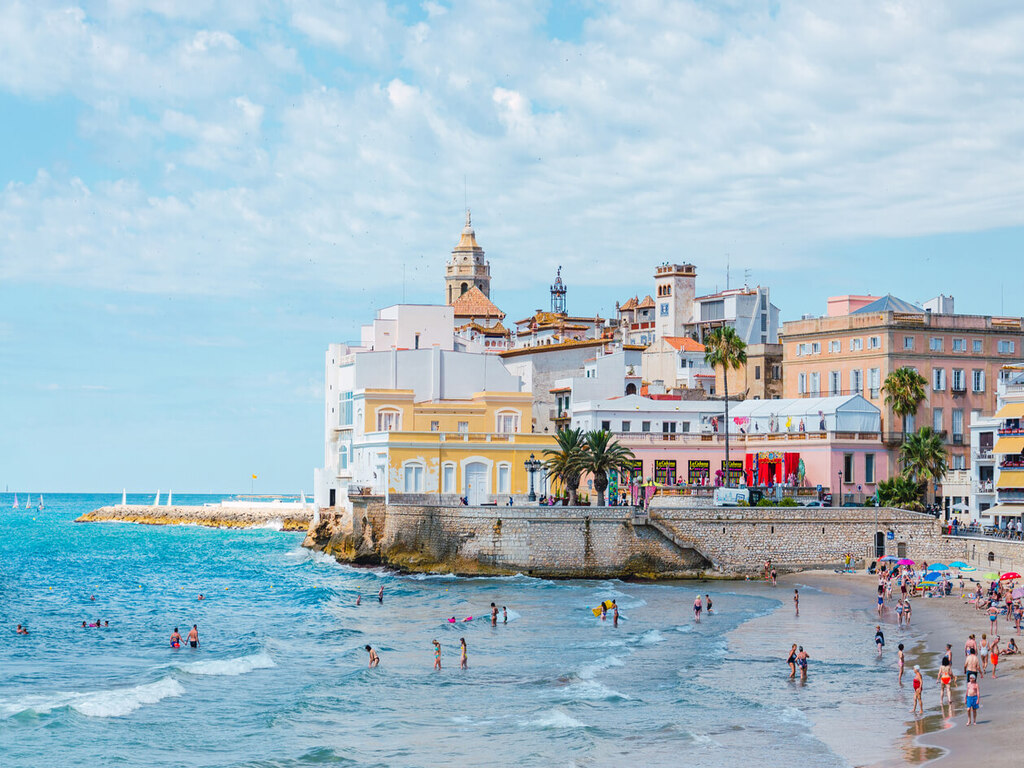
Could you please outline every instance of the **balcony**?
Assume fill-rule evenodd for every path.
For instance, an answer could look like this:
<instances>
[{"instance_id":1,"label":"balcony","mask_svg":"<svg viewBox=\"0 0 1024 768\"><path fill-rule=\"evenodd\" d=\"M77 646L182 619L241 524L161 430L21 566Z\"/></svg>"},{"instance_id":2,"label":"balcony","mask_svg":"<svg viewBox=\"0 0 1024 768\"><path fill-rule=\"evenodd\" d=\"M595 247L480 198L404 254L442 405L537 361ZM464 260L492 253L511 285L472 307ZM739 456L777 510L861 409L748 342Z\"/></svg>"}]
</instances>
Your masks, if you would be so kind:
<instances>
[{"instance_id":1,"label":"balcony","mask_svg":"<svg viewBox=\"0 0 1024 768\"><path fill-rule=\"evenodd\" d=\"M995 459L990 448L984 448L986 449L979 448L973 452L973 459L981 461L988 461Z\"/></svg>"}]
</instances>

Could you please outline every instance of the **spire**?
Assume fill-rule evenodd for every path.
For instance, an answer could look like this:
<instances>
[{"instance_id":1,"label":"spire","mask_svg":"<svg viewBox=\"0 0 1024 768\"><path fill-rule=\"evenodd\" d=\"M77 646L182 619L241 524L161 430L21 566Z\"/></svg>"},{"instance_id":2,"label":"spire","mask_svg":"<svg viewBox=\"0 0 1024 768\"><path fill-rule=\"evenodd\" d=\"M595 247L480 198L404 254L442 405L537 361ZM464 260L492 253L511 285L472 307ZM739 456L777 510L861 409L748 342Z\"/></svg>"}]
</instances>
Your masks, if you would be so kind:
<instances>
[{"instance_id":1,"label":"spire","mask_svg":"<svg viewBox=\"0 0 1024 768\"><path fill-rule=\"evenodd\" d=\"M555 283L550 287L551 299L551 309L552 313L561 314L566 314L566 294L567 290L561 278L561 266L559 266L557 271Z\"/></svg>"},{"instance_id":2,"label":"spire","mask_svg":"<svg viewBox=\"0 0 1024 768\"><path fill-rule=\"evenodd\" d=\"M466 217L464 230L472 230L471 217L471 211L467 206L466 213Z\"/></svg>"}]
</instances>

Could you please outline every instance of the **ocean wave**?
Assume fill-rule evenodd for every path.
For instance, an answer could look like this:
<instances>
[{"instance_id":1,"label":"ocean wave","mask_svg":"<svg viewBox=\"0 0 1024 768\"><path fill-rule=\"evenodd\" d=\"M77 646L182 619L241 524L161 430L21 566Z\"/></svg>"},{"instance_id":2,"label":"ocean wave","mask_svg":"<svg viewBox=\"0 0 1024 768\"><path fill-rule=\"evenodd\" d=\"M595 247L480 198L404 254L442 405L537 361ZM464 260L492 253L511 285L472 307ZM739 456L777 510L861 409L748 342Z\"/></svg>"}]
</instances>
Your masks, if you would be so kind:
<instances>
[{"instance_id":1,"label":"ocean wave","mask_svg":"<svg viewBox=\"0 0 1024 768\"><path fill-rule=\"evenodd\" d=\"M156 703L165 698L181 696L186 692L183 686L172 677L165 677L154 682L128 688L120 688L84 693L60 692L49 695L36 695L0 702L0 712L7 717L29 711L41 714L68 707L88 717L116 717L125 716L148 704Z\"/></svg>"},{"instance_id":2,"label":"ocean wave","mask_svg":"<svg viewBox=\"0 0 1024 768\"><path fill-rule=\"evenodd\" d=\"M234 658L206 660L179 665L176 668L189 674L215 676L236 676L249 673L255 670L272 668L277 666L271 657L265 651L255 654Z\"/></svg>"},{"instance_id":3,"label":"ocean wave","mask_svg":"<svg viewBox=\"0 0 1024 768\"><path fill-rule=\"evenodd\" d=\"M522 724L528 727L547 729L562 728L583 728L587 727L584 723L572 717L560 709L552 709L545 712L538 718Z\"/></svg>"},{"instance_id":4,"label":"ocean wave","mask_svg":"<svg viewBox=\"0 0 1024 768\"><path fill-rule=\"evenodd\" d=\"M664 638L660 632L656 629L652 629L643 633L640 637L636 639L635 644L642 646L648 646L664 642Z\"/></svg>"},{"instance_id":5,"label":"ocean wave","mask_svg":"<svg viewBox=\"0 0 1024 768\"><path fill-rule=\"evenodd\" d=\"M248 526L246 526L246 529L251 530L263 530L282 531L284 527L283 519L275 518L264 522Z\"/></svg>"},{"instance_id":6,"label":"ocean wave","mask_svg":"<svg viewBox=\"0 0 1024 768\"><path fill-rule=\"evenodd\" d=\"M613 667L620 667L624 665L622 659L616 656L606 656L583 665L580 669L579 674L579 679L592 679L595 674L599 671Z\"/></svg>"},{"instance_id":7,"label":"ocean wave","mask_svg":"<svg viewBox=\"0 0 1024 768\"><path fill-rule=\"evenodd\" d=\"M595 680L584 679L565 688L560 692L563 697L570 701L626 701L631 700L629 696L618 691L612 689Z\"/></svg>"}]
</instances>

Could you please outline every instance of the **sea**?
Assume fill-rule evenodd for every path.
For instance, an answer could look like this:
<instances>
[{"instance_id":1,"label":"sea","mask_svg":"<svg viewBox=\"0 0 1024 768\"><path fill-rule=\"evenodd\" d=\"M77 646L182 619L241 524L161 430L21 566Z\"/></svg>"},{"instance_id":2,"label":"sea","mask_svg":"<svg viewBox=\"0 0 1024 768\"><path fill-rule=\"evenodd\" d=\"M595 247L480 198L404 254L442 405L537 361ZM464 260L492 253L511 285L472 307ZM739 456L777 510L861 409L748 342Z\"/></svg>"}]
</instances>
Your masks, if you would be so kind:
<instances>
[{"instance_id":1,"label":"sea","mask_svg":"<svg viewBox=\"0 0 1024 768\"><path fill-rule=\"evenodd\" d=\"M894 636L888 658L875 658L871 606L852 605L809 587L801 588L801 617L793 609L792 590L756 582L631 583L615 580L554 581L524 576L474 578L398 574L385 569L351 567L300 547L303 536L266 527L243 530L73 522L81 513L121 500L119 494L45 495L45 509L12 509L13 494L0 495L0 762L6 768L95 765L284 768L315 765L369 766L839 766L873 764L887 758L906 729L907 693L895 690ZM789 681L785 658L793 641L806 646L811 658L808 682ZM168 638L175 627L184 635L196 624L201 647L171 649ZM621 610L620 624L595 617L591 609L613 598ZM715 610L695 623L691 606L697 593L711 595ZM175 495L176 504L203 504L223 497ZM468 670L459 670L459 638L468 644ZM491 602L508 613L493 627L488 614ZM368 669L367 643L380 653L380 667ZM442 670L434 671L433 639L442 645ZM14 634L18 623L28 626L29 636Z\"/></svg>"}]
</instances>

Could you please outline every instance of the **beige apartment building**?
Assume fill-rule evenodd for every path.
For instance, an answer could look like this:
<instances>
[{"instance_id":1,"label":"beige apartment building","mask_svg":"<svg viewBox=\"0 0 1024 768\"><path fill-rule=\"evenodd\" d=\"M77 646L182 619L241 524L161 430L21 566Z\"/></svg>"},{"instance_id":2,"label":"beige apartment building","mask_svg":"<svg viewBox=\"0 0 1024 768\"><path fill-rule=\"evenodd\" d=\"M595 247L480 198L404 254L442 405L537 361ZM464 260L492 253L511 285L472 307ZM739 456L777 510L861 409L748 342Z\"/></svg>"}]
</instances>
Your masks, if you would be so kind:
<instances>
[{"instance_id":1,"label":"beige apartment building","mask_svg":"<svg viewBox=\"0 0 1024 768\"><path fill-rule=\"evenodd\" d=\"M902 421L885 404L882 386L889 373L904 366L917 370L926 380L925 399L908 423L908 431L928 424L948 443L951 471L969 467L969 426L973 418L995 412L997 375L1002 366L1024 359L1024 335L1020 318L953 314L951 297L940 297L920 307L892 296L849 296L829 298L827 316L784 323L780 336L783 348L784 398L861 394L881 410L883 439L894 450L901 440ZM890 468L895 471L897 452L889 451Z\"/></svg>"},{"instance_id":2,"label":"beige apartment building","mask_svg":"<svg viewBox=\"0 0 1024 768\"><path fill-rule=\"evenodd\" d=\"M729 369L727 373L730 399L778 399L783 397L783 353L781 344L751 344L746 347L747 362L738 369ZM715 368L715 392L723 393L723 372L721 368Z\"/></svg>"}]
</instances>

